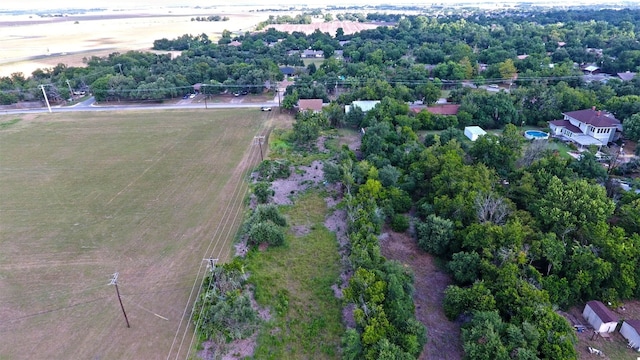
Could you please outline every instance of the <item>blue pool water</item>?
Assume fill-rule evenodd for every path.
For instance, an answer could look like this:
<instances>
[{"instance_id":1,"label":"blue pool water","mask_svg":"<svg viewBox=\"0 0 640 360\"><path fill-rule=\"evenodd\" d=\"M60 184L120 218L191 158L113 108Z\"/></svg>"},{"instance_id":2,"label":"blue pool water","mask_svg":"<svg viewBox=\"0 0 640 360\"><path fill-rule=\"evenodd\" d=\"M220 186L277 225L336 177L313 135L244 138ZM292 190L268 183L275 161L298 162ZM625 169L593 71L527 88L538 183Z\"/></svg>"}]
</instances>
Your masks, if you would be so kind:
<instances>
[{"instance_id":1,"label":"blue pool water","mask_svg":"<svg viewBox=\"0 0 640 360\"><path fill-rule=\"evenodd\" d=\"M549 138L549 134L545 132L536 130L529 130L525 132L525 137L528 139L547 139Z\"/></svg>"}]
</instances>

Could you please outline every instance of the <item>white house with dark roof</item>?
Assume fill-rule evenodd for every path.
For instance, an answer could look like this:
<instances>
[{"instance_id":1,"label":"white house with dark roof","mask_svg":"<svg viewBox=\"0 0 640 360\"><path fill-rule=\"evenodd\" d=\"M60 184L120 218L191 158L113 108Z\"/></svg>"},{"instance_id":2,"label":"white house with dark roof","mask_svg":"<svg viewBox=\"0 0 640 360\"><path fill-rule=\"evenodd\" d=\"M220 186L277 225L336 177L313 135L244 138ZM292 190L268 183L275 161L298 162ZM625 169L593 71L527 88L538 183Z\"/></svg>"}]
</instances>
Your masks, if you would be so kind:
<instances>
[{"instance_id":1,"label":"white house with dark roof","mask_svg":"<svg viewBox=\"0 0 640 360\"><path fill-rule=\"evenodd\" d=\"M614 332L618 324L618 317L600 301L592 300L587 303L583 311L583 316L596 332L603 333L609 333Z\"/></svg>"},{"instance_id":2,"label":"white house with dark roof","mask_svg":"<svg viewBox=\"0 0 640 360\"><path fill-rule=\"evenodd\" d=\"M623 337L628 340L628 343L630 347L639 351L640 351L640 320L632 319L634 320L624 320L620 329L620 332Z\"/></svg>"},{"instance_id":3,"label":"white house with dark roof","mask_svg":"<svg viewBox=\"0 0 640 360\"><path fill-rule=\"evenodd\" d=\"M565 119L559 120L554 120L549 123L552 135L565 138L575 143L580 147L595 145L600 147L616 140L622 130L621 122L609 113L598 110L594 108L563 113Z\"/></svg>"}]
</instances>

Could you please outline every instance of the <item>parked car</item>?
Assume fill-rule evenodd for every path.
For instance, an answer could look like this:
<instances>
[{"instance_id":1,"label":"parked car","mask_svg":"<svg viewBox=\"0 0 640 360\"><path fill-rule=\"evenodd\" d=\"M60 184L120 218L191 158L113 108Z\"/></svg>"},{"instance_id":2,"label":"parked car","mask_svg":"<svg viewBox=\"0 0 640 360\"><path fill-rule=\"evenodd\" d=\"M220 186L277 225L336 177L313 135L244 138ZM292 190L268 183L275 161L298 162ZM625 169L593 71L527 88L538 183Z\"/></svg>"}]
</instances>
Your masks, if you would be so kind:
<instances>
[{"instance_id":1,"label":"parked car","mask_svg":"<svg viewBox=\"0 0 640 360\"><path fill-rule=\"evenodd\" d=\"M248 93L248 91L247 90L243 90L241 93L241 95L247 95Z\"/></svg>"},{"instance_id":2,"label":"parked car","mask_svg":"<svg viewBox=\"0 0 640 360\"><path fill-rule=\"evenodd\" d=\"M261 111L270 111L273 109L270 107L263 106L262 108L261 106Z\"/></svg>"},{"instance_id":3,"label":"parked car","mask_svg":"<svg viewBox=\"0 0 640 360\"><path fill-rule=\"evenodd\" d=\"M239 92L235 92L232 94L236 97L240 96L240 93Z\"/></svg>"}]
</instances>

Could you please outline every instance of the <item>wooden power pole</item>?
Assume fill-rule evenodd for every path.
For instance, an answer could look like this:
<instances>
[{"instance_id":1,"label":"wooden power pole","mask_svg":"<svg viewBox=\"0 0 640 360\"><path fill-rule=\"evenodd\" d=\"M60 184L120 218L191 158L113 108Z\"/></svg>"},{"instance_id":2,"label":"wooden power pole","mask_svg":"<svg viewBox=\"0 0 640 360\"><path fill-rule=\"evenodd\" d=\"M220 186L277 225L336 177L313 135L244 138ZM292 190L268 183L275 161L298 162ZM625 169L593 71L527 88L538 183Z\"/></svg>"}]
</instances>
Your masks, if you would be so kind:
<instances>
[{"instance_id":1,"label":"wooden power pole","mask_svg":"<svg viewBox=\"0 0 640 360\"><path fill-rule=\"evenodd\" d=\"M110 283L109 285L115 285L115 287L120 306L122 310L126 323L128 328L130 328L130 325L124 308L123 305L119 291L117 281L119 273L117 272L115 273L114 273Z\"/></svg>"}]
</instances>

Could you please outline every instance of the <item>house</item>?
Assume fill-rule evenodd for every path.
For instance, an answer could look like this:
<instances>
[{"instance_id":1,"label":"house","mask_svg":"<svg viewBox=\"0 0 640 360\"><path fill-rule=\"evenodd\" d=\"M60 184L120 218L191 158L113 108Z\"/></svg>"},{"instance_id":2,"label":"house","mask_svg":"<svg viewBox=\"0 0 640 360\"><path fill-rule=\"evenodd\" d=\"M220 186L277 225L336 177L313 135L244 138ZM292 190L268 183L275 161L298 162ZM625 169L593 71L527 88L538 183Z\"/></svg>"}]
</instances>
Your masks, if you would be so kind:
<instances>
[{"instance_id":1,"label":"house","mask_svg":"<svg viewBox=\"0 0 640 360\"><path fill-rule=\"evenodd\" d=\"M236 40L231 41L228 45L231 46L238 47L242 45L242 43Z\"/></svg>"},{"instance_id":2,"label":"house","mask_svg":"<svg viewBox=\"0 0 640 360\"><path fill-rule=\"evenodd\" d=\"M353 101L349 106L345 107L345 112L349 114L349 111L355 107L359 107L363 112L367 112L373 109L376 105L380 103L380 101L378 100L367 100L363 101Z\"/></svg>"},{"instance_id":3,"label":"house","mask_svg":"<svg viewBox=\"0 0 640 360\"><path fill-rule=\"evenodd\" d=\"M565 119L559 120L554 120L549 123L552 135L565 138L575 143L581 148L592 145L600 147L616 140L622 130L621 122L609 113L597 110L593 106L591 109L581 110L571 112L563 113Z\"/></svg>"},{"instance_id":4,"label":"house","mask_svg":"<svg viewBox=\"0 0 640 360\"><path fill-rule=\"evenodd\" d=\"M625 320L622 324L621 329L620 327L620 332L623 337L628 340L629 346L636 350L640 351L640 320Z\"/></svg>"},{"instance_id":5,"label":"house","mask_svg":"<svg viewBox=\"0 0 640 360\"><path fill-rule=\"evenodd\" d=\"M486 135L486 131L484 131L481 127L477 126L468 126L464 128L464 135L472 141L476 141L480 136Z\"/></svg>"},{"instance_id":6,"label":"house","mask_svg":"<svg viewBox=\"0 0 640 360\"><path fill-rule=\"evenodd\" d=\"M564 47L566 44L566 42L558 41L557 43L558 47Z\"/></svg>"},{"instance_id":7,"label":"house","mask_svg":"<svg viewBox=\"0 0 640 360\"><path fill-rule=\"evenodd\" d=\"M634 72L627 71L623 73L617 73L617 76L623 81L630 81L635 77L636 73Z\"/></svg>"},{"instance_id":8,"label":"house","mask_svg":"<svg viewBox=\"0 0 640 360\"><path fill-rule=\"evenodd\" d=\"M316 50L306 49L308 50L304 50L301 55L302 58L323 58L324 56L324 52L321 50Z\"/></svg>"},{"instance_id":9,"label":"house","mask_svg":"<svg viewBox=\"0 0 640 360\"><path fill-rule=\"evenodd\" d=\"M600 67L599 67L595 65L588 65L582 69L584 73L590 75L599 74L600 72Z\"/></svg>"},{"instance_id":10,"label":"house","mask_svg":"<svg viewBox=\"0 0 640 360\"><path fill-rule=\"evenodd\" d=\"M322 111L323 104L323 100L321 99L300 99L298 102L298 110L301 111L311 111L317 113Z\"/></svg>"},{"instance_id":11,"label":"house","mask_svg":"<svg viewBox=\"0 0 640 360\"><path fill-rule=\"evenodd\" d=\"M293 76L295 73L295 68L288 66L284 66L279 68L281 73L285 76Z\"/></svg>"},{"instance_id":12,"label":"house","mask_svg":"<svg viewBox=\"0 0 640 360\"><path fill-rule=\"evenodd\" d=\"M596 332L603 333L609 333L614 332L618 324L618 317L600 301L593 300L588 302L587 303L583 311L583 316Z\"/></svg>"}]
</instances>

